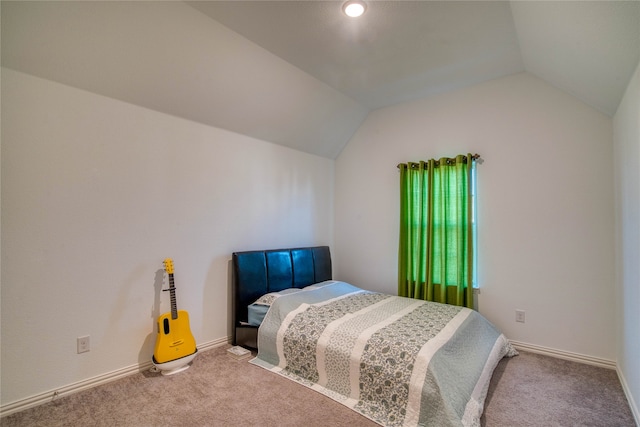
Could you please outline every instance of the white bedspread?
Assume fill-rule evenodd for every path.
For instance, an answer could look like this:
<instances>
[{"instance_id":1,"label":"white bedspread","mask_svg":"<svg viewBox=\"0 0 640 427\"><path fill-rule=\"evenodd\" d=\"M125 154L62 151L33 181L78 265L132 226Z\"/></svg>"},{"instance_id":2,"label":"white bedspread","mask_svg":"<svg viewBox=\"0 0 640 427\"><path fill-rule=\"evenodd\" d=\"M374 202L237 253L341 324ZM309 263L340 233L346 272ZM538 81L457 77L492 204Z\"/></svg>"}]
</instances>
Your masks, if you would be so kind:
<instances>
[{"instance_id":1,"label":"white bedspread","mask_svg":"<svg viewBox=\"0 0 640 427\"><path fill-rule=\"evenodd\" d=\"M470 309L365 291L343 282L330 282L324 286L283 296L274 301L259 329L258 339L259 353L252 363L278 373L324 394L382 425L395 426L479 426L485 398L493 370L502 357L517 354L503 334L477 312Z\"/></svg>"}]
</instances>

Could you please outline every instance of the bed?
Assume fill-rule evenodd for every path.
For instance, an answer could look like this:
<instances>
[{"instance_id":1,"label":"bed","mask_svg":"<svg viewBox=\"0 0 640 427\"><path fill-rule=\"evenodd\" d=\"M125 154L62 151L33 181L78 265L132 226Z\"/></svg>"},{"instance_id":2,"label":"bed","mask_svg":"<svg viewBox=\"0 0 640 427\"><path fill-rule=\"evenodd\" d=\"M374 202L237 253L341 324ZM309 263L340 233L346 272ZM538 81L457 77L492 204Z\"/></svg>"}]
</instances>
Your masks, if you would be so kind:
<instances>
[{"instance_id":1,"label":"bed","mask_svg":"<svg viewBox=\"0 0 640 427\"><path fill-rule=\"evenodd\" d=\"M257 356L252 363L313 389L354 410L382 426L479 426L490 379L496 365L503 357L517 354L503 334L475 310L372 292L332 278L330 249L325 246L314 247L240 252L233 253L234 283L234 344L258 349Z\"/></svg>"}]
</instances>

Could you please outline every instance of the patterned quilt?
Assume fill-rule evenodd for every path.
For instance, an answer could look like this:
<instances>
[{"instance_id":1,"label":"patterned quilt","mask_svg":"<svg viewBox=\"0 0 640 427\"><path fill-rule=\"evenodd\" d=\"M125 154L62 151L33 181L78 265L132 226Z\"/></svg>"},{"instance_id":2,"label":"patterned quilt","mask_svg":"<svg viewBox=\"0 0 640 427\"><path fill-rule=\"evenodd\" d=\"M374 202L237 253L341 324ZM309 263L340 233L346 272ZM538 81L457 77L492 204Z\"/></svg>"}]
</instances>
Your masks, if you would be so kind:
<instances>
[{"instance_id":1,"label":"patterned quilt","mask_svg":"<svg viewBox=\"0 0 640 427\"><path fill-rule=\"evenodd\" d=\"M476 311L470 309L365 291L344 282L329 281L322 286L315 285L303 291L281 296L274 300L260 327L258 335L259 354L252 362L322 393L378 423L387 426L479 426L485 398L493 370L502 357L517 354L502 333Z\"/></svg>"}]
</instances>

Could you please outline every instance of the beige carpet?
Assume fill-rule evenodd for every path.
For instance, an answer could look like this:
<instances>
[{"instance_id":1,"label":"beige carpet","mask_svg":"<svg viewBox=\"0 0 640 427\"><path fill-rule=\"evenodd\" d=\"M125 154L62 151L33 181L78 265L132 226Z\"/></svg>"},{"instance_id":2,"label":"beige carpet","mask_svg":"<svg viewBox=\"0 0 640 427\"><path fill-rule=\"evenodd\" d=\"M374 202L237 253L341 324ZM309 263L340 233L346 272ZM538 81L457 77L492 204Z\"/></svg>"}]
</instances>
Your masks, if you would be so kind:
<instances>
[{"instance_id":1,"label":"beige carpet","mask_svg":"<svg viewBox=\"0 0 640 427\"><path fill-rule=\"evenodd\" d=\"M198 354L190 369L171 377L148 372L137 374L82 392L59 398L55 401L2 418L0 422L2 426L265 426L376 426L373 422L322 395L249 363L235 360L226 355L225 346ZM541 426L636 426L615 371L564 361L521 351L519 356L501 361L493 377L482 422L486 427Z\"/></svg>"}]
</instances>

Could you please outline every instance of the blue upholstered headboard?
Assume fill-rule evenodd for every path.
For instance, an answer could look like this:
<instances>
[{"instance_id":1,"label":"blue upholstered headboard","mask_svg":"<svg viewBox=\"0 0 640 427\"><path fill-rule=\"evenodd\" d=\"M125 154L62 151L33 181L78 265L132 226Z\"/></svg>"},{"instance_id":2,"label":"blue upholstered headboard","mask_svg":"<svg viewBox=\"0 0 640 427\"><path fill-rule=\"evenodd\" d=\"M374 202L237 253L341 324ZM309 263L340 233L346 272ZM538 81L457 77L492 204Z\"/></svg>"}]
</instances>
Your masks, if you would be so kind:
<instances>
[{"instance_id":1,"label":"blue upholstered headboard","mask_svg":"<svg viewBox=\"0 0 640 427\"><path fill-rule=\"evenodd\" d=\"M301 288L316 283L332 279L332 271L330 250L328 246L238 252L233 253L233 267L234 271L233 284L234 299L233 306L234 344L236 344L238 327L247 328L243 323L248 321L248 305L264 294L294 287Z\"/></svg>"}]
</instances>

